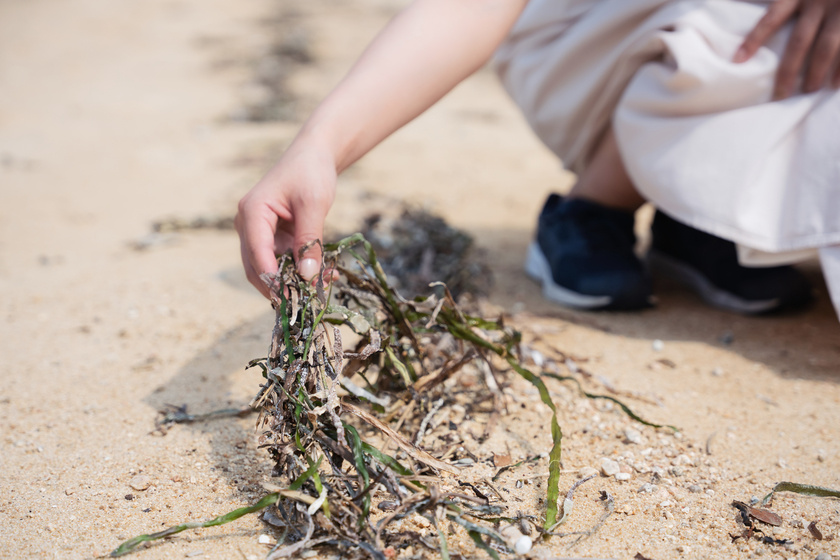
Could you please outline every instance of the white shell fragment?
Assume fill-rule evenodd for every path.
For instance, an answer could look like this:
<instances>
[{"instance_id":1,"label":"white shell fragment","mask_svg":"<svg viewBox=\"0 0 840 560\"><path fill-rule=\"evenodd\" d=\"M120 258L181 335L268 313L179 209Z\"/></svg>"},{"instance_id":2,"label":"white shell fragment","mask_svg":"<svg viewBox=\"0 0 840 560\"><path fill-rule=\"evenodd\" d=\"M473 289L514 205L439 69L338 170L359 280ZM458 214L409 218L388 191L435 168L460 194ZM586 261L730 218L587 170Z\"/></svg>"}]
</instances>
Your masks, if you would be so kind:
<instances>
[{"instance_id":1,"label":"white shell fragment","mask_svg":"<svg viewBox=\"0 0 840 560\"><path fill-rule=\"evenodd\" d=\"M523 535L515 542L514 549L516 553L521 555L526 554L530 551L533 545L531 538L529 536Z\"/></svg>"},{"instance_id":2,"label":"white shell fragment","mask_svg":"<svg viewBox=\"0 0 840 560\"><path fill-rule=\"evenodd\" d=\"M519 555L527 554L531 550L533 543L530 537L522 534L522 533L515 525L510 525L503 528L500 532L501 536L505 539L507 546L515 551Z\"/></svg>"}]
</instances>

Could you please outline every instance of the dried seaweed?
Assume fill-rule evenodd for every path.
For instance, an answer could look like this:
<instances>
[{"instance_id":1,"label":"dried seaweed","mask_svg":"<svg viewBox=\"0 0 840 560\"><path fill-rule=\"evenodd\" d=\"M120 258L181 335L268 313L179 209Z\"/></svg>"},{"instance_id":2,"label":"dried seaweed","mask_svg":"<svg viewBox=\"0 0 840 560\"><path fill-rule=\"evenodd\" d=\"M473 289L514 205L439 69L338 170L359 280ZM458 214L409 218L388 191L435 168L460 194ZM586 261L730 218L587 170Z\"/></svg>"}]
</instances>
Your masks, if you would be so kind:
<instances>
[{"instance_id":1,"label":"dried seaweed","mask_svg":"<svg viewBox=\"0 0 840 560\"><path fill-rule=\"evenodd\" d=\"M492 272L484 263L479 250L474 246L473 239L466 233L450 226L443 219L421 209L403 207L399 216L392 216L385 213L376 213L366 217L362 233L370 241L385 272L394 286L403 294L410 297L427 294L434 288L431 283L444 283L456 298L463 294L486 295L492 282Z\"/></svg>"},{"instance_id":2,"label":"dried seaweed","mask_svg":"<svg viewBox=\"0 0 840 560\"><path fill-rule=\"evenodd\" d=\"M776 484L769 494L762 498L761 505L769 504L776 492L790 492L813 497L827 497L840 498L840 491L824 487L806 484L783 481Z\"/></svg>"},{"instance_id":3,"label":"dried seaweed","mask_svg":"<svg viewBox=\"0 0 840 560\"><path fill-rule=\"evenodd\" d=\"M450 555L446 532L458 524L488 555L499 557L484 538L506 551L504 539L489 524L512 518L487 499L463 495L458 484L458 468L423 448L423 439L439 409L452 401L454 394L443 385L454 374L469 372L486 385L476 386L472 401L501 398L496 379L512 370L534 385L552 412L550 422L552 437L544 530L557 522L562 434L553 402L541 378L520 364L520 334L505 326L502 321L469 316L457 305L445 284L429 297L406 300L391 285L370 243L358 234L324 247L322 273L313 284L299 277L291 254L280 256L278 274L264 278L277 316L267 356L248 365L260 369L265 381L250 405L259 411L260 444L274 461L275 491L256 504L208 522L186 524L161 533L139 537L121 545L112 555L124 554L142 543L189 528L210 526L244 512L275 506L289 532L282 546L268 556L275 559L328 542L350 546L358 554L383 559L386 548L399 546L404 532L390 529L392 523L415 514L451 524L434 523L439 541L435 548L443 557ZM397 446L394 455L384 452L388 444ZM338 277L327 286L324 277ZM388 509L384 516L375 512Z\"/></svg>"},{"instance_id":4,"label":"dried seaweed","mask_svg":"<svg viewBox=\"0 0 840 560\"><path fill-rule=\"evenodd\" d=\"M600 399L607 400L616 404L622 409L625 414L635 421L644 425L656 428L667 428L675 432L680 432L677 427L670 425L657 424L646 420L640 417L625 404L617 398L607 395L600 395L587 392L582 387L579 380L573 377L567 376L562 376L552 373L545 372L544 376L561 381L571 381L575 383L582 394L587 398L595 400Z\"/></svg>"}]
</instances>

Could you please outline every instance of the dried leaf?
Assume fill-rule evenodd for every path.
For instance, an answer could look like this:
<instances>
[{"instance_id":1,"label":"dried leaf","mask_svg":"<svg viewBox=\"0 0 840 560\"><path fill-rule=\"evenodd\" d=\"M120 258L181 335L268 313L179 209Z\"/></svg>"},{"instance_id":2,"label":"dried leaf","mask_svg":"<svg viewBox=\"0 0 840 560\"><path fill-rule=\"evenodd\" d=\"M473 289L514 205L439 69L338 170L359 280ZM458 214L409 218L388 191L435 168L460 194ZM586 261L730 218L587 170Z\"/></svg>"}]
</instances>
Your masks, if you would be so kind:
<instances>
[{"instance_id":1,"label":"dried leaf","mask_svg":"<svg viewBox=\"0 0 840 560\"><path fill-rule=\"evenodd\" d=\"M739 501L733 501L732 505L744 512L751 518L762 522L772 526L781 526L783 519L778 514L766 509L756 508Z\"/></svg>"},{"instance_id":2,"label":"dried leaf","mask_svg":"<svg viewBox=\"0 0 840 560\"><path fill-rule=\"evenodd\" d=\"M512 464L512 459L510 454L495 454L494 452L493 461L495 467L504 467L508 466Z\"/></svg>"}]
</instances>

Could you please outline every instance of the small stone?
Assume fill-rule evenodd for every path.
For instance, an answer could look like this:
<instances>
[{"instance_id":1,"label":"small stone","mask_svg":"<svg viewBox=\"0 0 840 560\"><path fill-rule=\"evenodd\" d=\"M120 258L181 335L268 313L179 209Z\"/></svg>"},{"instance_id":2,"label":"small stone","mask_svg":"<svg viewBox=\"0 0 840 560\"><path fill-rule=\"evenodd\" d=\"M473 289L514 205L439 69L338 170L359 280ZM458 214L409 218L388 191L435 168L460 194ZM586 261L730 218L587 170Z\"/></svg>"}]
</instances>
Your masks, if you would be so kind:
<instances>
[{"instance_id":1,"label":"small stone","mask_svg":"<svg viewBox=\"0 0 840 560\"><path fill-rule=\"evenodd\" d=\"M676 477L680 477L684 475L684 473L683 469L677 466L674 466L670 468L669 467L668 471L672 476Z\"/></svg>"},{"instance_id":2,"label":"small stone","mask_svg":"<svg viewBox=\"0 0 840 560\"><path fill-rule=\"evenodd\" d=\"M826 453L823 449L819 449L817 452L817 460L820 462L825 462L827 458L827 454Z\"/></svg>"},{"instance_id":3,"label":"small stone","mask_svg":"<svg viewBox=\"0 0 840 560\"><path fill-rule=\"evenodd\" d=\"M185 554L186 559L187 558L191 558L201 556L205 554L203 550L195 550L197 551L192 551Z\"/></svg>"},{"instance_id":4,"label":"small stone","mask_svg":"<svg viewBox=\"0 0 840 560\"><path fill-rule=\"evenodd\" d=\"M698 485L694 484L689 486L689 491L693 493L699 493L703 491L702 487Z\"/></svg>"},{"instance_id":5,"label":"small stone","mask_svg":"<svg viewBox=\"0 0 840 560\"><path fill-rule=\"evenodd\" d=\"M147 489L151 486L151 480L148 476L144 475L138 475L129 480L129 486L138 491L143 491Z\"/></svg>"},{"instance_id":6,"label":"small stone","mask_svg":"<svg viewBox=\"0 0 840 560\"><path fill-rule=\"evenodd\" d=\"M652 342L652 349L657 352L663 351L664 347L664 343L661 339L657 339Z\"/></svg>"},{"instance_id":7,"label":"small stone","mask_svg":"<svg viewBox=\"0 0 840 560\"><path fill-rule=\"evenodd\" d=\"M634 472L633 468L629 465L622 463L620 465L620 472L632 475Z\"/></svg>"},{"instance_id":8,"label":"small stone","mask_svg":"<svg viewBox=\"0 0 840 560\"><path fill-rule=\"evenodd\" d=\"M636 491L639 493L652 493L656 491L657 490L657 486L653 484L649 483L645 483Z\"/></svg>"},{"instance_id":9,"label":"small stone","mask_svg":"<svg viewBox=\"0 0 840 560\"><path fill-rule=\"evenodd\" d=\"M694 462L692 458L684 454L680 454L674 459L673 464L676 465L692 465L693 467Z\"/></svg>"},{"instance_id":10,"label":"small stone","mask_svg":"<svg viewBox=\"0 0 840 560\"><path fill-rule=\"evenodd\" d=\"M683 554L687 554L691 552L691 547L687 545L681 545L676 548L678 552Z\"/></svg>"},{"instance_id":11,"label":"small stone","mask_svg":"<svg viewBox=\"0 0 840 560\"><path fill-rule=\"evenodd\" d=\"M593 467L587 466L582 468L578 471L578 475L580 479L586 478L597 475L599 471Z\"/></svg>"},{"instance_id":12,"label":"small stone","mask_svg":"<svg viewBox=\"0 0 840 560\"><path fill-rule=\"evenodd\" d=\"M619 481L627 481L631 479L632 475L628 473L623 472L619 472L614 475L614 478Z\"/></svg>"},{"instance_id":13,"label":"small stone","mask_svg":"<svg viewBox=\"0 0 840 560\"><path fill-rule=\"evenodd\" d=\"M312 558L318 556L318 551L312 550L308 550L301 553L300 552L300 557L303 558Z\"/></svg>"},{"instance_id":14,"label":"small stone","mask_svg":"<svg viewBox=\"0 0 840 560\"><path fill-rule=\"evenodd\" d=\"M815 558L815 560L833 560L832 556L824 552L818 554Z\"/></svg>"},{"instance_id":15,"label":"small stone","mask_svg":"<svg viewBox=\"0 0 840 560\"><path fill-rule=\"evenodd\" d=\"M607 458L603 458L600 463L600 471L602 475L607 477L612 476L620 472L620 468L619 464L615 461Z\"/></svg>"},{"instance_id":16,"label":"small stone","mask_svg":"<svg viewBox=\"0 0 840 560\"><path fill-rule=\"evenodd\" d=\"M724 371L723 369L719 367L715 367L712 371L712 375L716 377L720 377L724 375Z\"/></svg>"},{"instance_id":17,"label":"small stone","mask_svg":"<svg viewBox=\"0 0 840 560\"><path fill-rule=\"evenodd\" d=\"M258 538L258 543L261 544L271 544L272 540L270 536L266 534L260 534Z\"/></svg>"},{"instance_id":18,"label":"small stone","mask_svg":"<svg viewBox=\"0 0 840 560\"><path fill-rule=\"evenodd\" d=\"M715 495L715 491L713 489L709 488L705 490L705 493L710 496L714 496Z\"/></svg>"},{"instance_id":19,"label":"small stone","mask_svg":"<svg viewBox=\"0 0 840 560\"><path fill-rule=\"evenodd\" d=\"M635 444L642 444L642 436L640 432L636 430L631 428L624 429L625 442Z\"/></svg>"}]
</instances>

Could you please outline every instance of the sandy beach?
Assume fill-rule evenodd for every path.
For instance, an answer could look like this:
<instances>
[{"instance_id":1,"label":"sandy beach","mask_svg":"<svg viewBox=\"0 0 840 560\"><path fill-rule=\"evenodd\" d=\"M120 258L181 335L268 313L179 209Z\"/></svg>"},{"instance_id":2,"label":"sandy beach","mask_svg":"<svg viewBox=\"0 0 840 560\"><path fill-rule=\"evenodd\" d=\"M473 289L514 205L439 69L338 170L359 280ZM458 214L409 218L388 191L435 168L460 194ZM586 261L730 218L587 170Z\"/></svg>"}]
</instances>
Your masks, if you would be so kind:
<instances>
[{"instance_id":1,"label":"sandy beach","mask_svg":"<svg viewBox=\"0 0 840 560\"><path fill-rule=\"evenodd\" d=\"M246 363L265 355L275 316L270 306L243 277L237 235L227 226L239 200L280 154L315 103L334 86L378 29L407 2L400 0L238 0L150 0L123 4L98 0L11 0L0 3L0 391L0 559L85 559L105 555L124 539L186 521L210 518L258 500L272 465L257 443L253 417L219 419L156 431L159 411L172 404L196 412L247 405L263 379ZM615 510L597 532L584 540L557 537L538 543L532 554L541 558L801 558L840 558L840 500L779 494L771 506L785 521L764 531L787 545L731 538L744 530L732 501L763 497L780 480L840 488L840 327L815 261L801 266L818 287L816 304L799 314L748 318L711 309L678 285L657 281L657 308L639 313L582 313L547 303L521 268L536 216L548 192L567 190L574 179L534 137L488 67L468 79L428 112L389 139L341 176L336 203L328 219L328 237L357 230L371 205L401 201L436 213L473 236L493 273L493 288L483 304L503 312L528 343L546 355L562 351L590 375L588 388L617 395L648 420L680 427L678 435L633 423L616 405L584 398L571 385L550 382L565 436L561 489L565 493L585 467L600 469L604 458L618 462L631 477L600 476L579 488L574 513L562 530L572 532L592 527L603 513L602 490L614 497ZM280 534L253 515L227 525L182 534L134 553L138 560L189 558L263 558L269 550L257 537ZM548 451L548 411L525 382L511 378L505 391L509 409L486 441L471 450L480 459L507 452L515 459ZM498 480L507 504L531 515L543 515L545 460ZM468 542L455 542L452 552L486 558ZM400 557L433 557L420 546L399 551ZM469 476L484 478L494 470L480 461ZM639 233L643 240L650 209L641 210ZM824 538L819 541L807 527L814 520Z\"/></svg>"}]
</instances>

